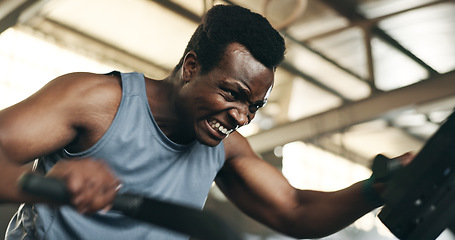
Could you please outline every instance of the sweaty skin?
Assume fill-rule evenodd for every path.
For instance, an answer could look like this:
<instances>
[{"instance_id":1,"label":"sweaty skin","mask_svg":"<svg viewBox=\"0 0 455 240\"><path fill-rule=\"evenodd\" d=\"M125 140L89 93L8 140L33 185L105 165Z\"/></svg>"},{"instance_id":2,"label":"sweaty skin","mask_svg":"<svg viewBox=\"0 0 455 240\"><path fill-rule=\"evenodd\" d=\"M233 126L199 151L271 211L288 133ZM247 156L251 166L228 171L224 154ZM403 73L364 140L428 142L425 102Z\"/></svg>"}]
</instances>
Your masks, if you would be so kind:
<instances>
[{"instance_id":1,"label":"sweaty skin","mask_svg":"<svg viewBox=\"0 0 455 240\"><path fill-rule=\"evenodd\" d=\"M245 47L237 43L230 43L218 66L206 74L201 74L197 54L191 51L186 55L181 69L163 80L146 79L146 89L150 108L159 127L168 138L177 143L186 144L196 140L208 146L224 144L226 157L224 166L218 174L216 182L229 199L243 211L260 222L285 234L299 238L321 237L342 229L377 206L367 203L361 194L361 182L334 193L294 189L278 170L257 156L253 151L245 138L233 130L251 122L259 108L265 104L267 96L274 83L274 69L267 68L257 61ZM20 192L15 186L18 177L31 169L22 166L40 156L65 148L72 152L83 151L94 145L106 132L114 118L121 100L121 85L118 77L86 73L72 73L56 78L35 94L22 102L0 112L0 199L4 202L38 202L43 201ZM121 180L111 172L108 166L109 160L81 159L58 162L48 174L65 180L72 195L72 203L80 212L91 213L110 206Z\"/></svg>"}]
</instances>

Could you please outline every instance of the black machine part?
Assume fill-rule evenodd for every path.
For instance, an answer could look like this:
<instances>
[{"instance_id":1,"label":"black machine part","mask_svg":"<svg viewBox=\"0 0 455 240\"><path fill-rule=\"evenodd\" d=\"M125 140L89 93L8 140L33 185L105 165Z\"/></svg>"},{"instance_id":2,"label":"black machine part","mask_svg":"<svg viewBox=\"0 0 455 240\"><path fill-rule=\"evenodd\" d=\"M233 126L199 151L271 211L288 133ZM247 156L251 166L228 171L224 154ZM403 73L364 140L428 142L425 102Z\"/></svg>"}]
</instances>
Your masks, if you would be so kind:
<instances>
[{"instance_id":1,"label":"black machine part","mask_svg":"<svg viewBox=\"0 0 455 240\"><path fill-rule=\"evenodd\" d=\"M387 190L380 196L384 199L385 204L378 216L383 223L394 235L400 239L411 240L435 240L447 227L455 222L455 111L445 121L432 137L431 137L409 165L400 169L387 180Z\"/></svg>"},{"instance_id":2,"label":"black machine part","mask_svg":"<svg viewBox=\"0 0 455 240\"><path fill-rule=\"evenodd\" d=\"M185 206L167 202L134 194L117 194L111 210L118 211L125 215L135 219L150 223L174 231L189 235L196 239L205 240L240 240L239 235L229 226L215 215L209 212L205 212ZM69 193L64 182L55 178L45 177L34 174L24 174L19 180L18 185L24 192L51 200L57 203L68 204L70 199Z\"/></svg>"}]
</instances>

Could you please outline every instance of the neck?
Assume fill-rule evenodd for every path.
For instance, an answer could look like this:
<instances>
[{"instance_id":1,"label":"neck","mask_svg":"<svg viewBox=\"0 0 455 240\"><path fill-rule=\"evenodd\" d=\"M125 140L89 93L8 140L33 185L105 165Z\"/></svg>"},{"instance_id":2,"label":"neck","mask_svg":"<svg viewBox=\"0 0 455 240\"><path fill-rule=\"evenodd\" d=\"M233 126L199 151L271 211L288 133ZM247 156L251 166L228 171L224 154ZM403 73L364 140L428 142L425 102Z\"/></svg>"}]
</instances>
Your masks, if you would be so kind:
<instances>
[{"instance_id":1,"label":"neck","mask_svg":"<svg viewBox=\"0 0 455 240\"><path fill-rule=\"evenodd\" d=\"M190 127L186 125L185 119L182 113L179 109L178 91L180 88L176 74L173 74L162 80L157 80L147 79L146 82L147 96L149 105L154 118L160 129L168 138L177 143L182 144L188 144L194 140L194 134L191 134Z\"/></svg>"}]
</instances>

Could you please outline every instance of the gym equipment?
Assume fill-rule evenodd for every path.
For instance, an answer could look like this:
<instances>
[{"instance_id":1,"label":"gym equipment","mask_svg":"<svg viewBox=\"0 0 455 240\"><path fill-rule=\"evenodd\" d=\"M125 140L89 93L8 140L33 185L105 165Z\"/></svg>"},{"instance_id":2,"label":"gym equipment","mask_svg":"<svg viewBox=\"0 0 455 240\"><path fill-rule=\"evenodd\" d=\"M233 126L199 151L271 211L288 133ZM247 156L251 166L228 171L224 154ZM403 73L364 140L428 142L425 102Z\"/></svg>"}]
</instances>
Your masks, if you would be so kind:
<instances>
[{"instance_id":1,"label":"gym equipment","mask_svg":"<svg viewBox=\"0 0 455 240\"><path fill-rule=\"evenodd\" d=\"M383 223L394 235L400 239L411 240L431 240L435 239L449 226L455 222L455 112L453 112L425 144L424 146L409 165L397 169L395 173L388 178L386 190L381 196L385 202L385 204L378 216ZM384 169L384 164L378 169ZM391 166L397 166L392 163Z\"/></svg>"},{"instance_id":2,"label":"gym equipment","mask_svg":"<svg viewBox=\"0 0 455 240\"><path fill-rule=\"evenodd\" d=\"M140 220L194 237L201 240L239 240L241 239L235 231L213 214L209 212L203 212L199 210L184 206L155 199L133 194L117 194L111 209L120 212L129 217ZM19 181L19 186L24 192L49 199L62 204L68 204L70 199L68 191L64 182L55 178L45 177L30 173L22 175Z\"/></svg>"}]
</instances>

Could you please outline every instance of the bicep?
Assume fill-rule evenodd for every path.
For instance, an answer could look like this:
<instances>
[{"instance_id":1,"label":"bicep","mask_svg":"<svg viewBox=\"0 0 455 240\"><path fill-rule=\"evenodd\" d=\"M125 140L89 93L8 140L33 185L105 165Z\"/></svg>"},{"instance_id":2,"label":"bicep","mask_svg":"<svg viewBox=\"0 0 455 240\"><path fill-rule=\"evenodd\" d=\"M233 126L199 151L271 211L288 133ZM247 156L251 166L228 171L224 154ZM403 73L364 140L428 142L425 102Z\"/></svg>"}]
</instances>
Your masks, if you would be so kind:
<instances>
[{"instance_id":1,"label":"bicep","mask_svg":"<svg viewBox=\"0 0 455 240\"><path fill-rule=\"evenodd\" d=\"M229 137L235 137L225 143L225 147L227 156L226 162L216 179L216 183L229 199L243 211L254 218L268 225L276 225L280 224L278 219L283 216L288 216L297 203L296 193L296 189L292 187L282 174L281 171L256 155L251 149L245 139L239 135Z\"/></svg>"}]
</instances>

